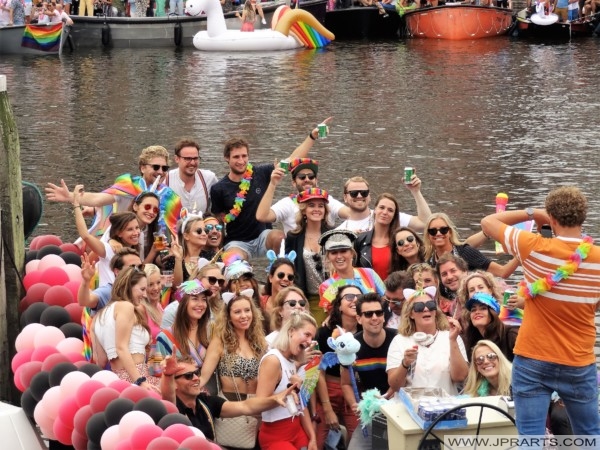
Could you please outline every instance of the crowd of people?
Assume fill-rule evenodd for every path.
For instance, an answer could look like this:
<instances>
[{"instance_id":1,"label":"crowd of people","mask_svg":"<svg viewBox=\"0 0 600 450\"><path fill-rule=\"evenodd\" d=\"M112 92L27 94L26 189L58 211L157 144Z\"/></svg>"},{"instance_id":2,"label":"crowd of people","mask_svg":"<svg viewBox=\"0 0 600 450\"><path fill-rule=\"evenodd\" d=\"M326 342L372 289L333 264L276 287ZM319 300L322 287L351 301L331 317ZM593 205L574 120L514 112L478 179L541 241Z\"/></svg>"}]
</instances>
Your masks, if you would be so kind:
<instances>
[{"instance_id":1,"label":"crowd of people","mask_svg":"<svg viewBox=\"0 0 600 450\"><path fill-rule=\"evenodd\" d=\"M222 151L229 170L222 178L201 167L200 145L188 138L174 145L175 168L171 168L171 154L162 146L147 146L138 157L139 174L123 174L102 193L89 193L79 184L71 191L63 180L46 188L47 199L71 204L85 253L78 302L89 310L94 360L136 385L159 391L210 438L220 442L218 418L262 415L262 423L247 421L254 430L253 441L256 448L323 449L344 426L348 449L372 448L368 432L360 429L357 392L375 388L387 399L403 387L438 387L453 395L514 395L519 433L543 435L552 394L560 396L576 434L600 434L596 379L594 314L600 295L600 252L581 231L588 210L584 195L575 187L558 188L548 195L545 208L498 213L483 218L481 231L463 241L449 215L432 212L421 192L421 180L415 172L406 180L399 174L400 193L380 193L371 209L371 186L365 178L356 175L346 181L340 202L319 185L319 162L308 156L323 133L318 126L280 163L251 163L250 143L240 137L227 140ZM312 359L332 350L329 344L339 328L354 333L361 346L351 366L336 365L318 372L310 402L302 401L294 390L303 383ZM477 248L490 238L498 241L514 258L504 265L485 257ZM511 226L527 220L551 225L555 237L549 238ZM517 294L506 294L504 281L521 264L525 276ZM407 193L414 199L415 216L405 212L398 196ZM254 265L268 260L266 285L261 288ZM517 308L525 311L522 325L502 321ZM275 202L277 187L289 176L291 191ZM156 353L166 358L157 372L153 361ZM96 213L89 231L84 215ZM96 270L100 286L90 289Z\"/></svg>"}]
</instances>

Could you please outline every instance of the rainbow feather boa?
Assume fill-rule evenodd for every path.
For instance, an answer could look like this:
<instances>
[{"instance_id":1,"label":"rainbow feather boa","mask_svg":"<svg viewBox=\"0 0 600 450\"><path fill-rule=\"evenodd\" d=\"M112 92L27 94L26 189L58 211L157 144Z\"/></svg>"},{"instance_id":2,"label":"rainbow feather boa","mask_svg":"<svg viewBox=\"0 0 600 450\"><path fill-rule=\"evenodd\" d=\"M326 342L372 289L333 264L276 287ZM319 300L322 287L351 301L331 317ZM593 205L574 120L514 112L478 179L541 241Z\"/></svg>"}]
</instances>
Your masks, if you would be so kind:
<instances>
[{"instance_id":1,"label":"rainbow feather boa","mask_svg":"<svg viewBox=\"0 0 600 450\"><path fill-rule=\"evenodd\" d=\"M540 278L532 283L528 283L524 280L521 281L518 291L519 296L528 300L532 300L535 296L549 291L561 281L568 278L577 271L581 262L587 258L593 245L593 239L589 236L585 236L573 254L569 258L565 264L557 268L555 274L549 274L544 277Z\"/></svg>"},{"instance_id":2,"label":"rainbow feather boa","mask_svg":"<svg viewBox=\"0 0 600 450\"><path fill-rule=\"evenodd\" d=\"M239 191L235 198L233 206L229 213L225 215L224 222L226 223L230 223L236 220L242 210L243 205L246 200L246 196L250 188L250 184L252 179L253 172L253 168L252 164L248 163L247 167L242 180L239 185Z\"/></svg>"}]
</instances>

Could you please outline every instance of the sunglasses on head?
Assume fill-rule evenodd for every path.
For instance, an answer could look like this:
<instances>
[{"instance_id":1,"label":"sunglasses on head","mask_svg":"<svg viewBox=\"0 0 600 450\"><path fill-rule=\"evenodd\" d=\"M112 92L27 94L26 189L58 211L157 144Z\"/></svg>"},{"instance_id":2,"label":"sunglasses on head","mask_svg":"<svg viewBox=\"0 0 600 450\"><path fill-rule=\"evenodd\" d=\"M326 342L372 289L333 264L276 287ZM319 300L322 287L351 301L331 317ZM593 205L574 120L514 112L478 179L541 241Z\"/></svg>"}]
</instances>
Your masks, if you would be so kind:
<instances>
[{"instance_id":1,"label":"sunglasses on head","mask_svg":"<svg viewBox=\"0 0 600 450\"><path fill-rule=\"evenodd\" d=\"M283 280L287 275L287 280L291 282L293 282L295 278L295 275L293 274L287 274L283 272L278 272L276 275L279 280Z\"/></svg>"},{"instance_id":2,"label":"sunglasses on head","mask_svg":"<svg viewBox=\"0 0 600 450\"><path fill-rule=\"evenodd\" d=\"M317 177L313 174L300 174L295 177L300 180L303 181L307 178L312 181L313 180Z\"/></svg>"},{"instance_id":3,"label":"sunglasses on head","mask_svg":"<svg viewBox=\"0 0 600 450\"><path fill-rule=\"evenodd\" d=\"M394 299L387 297L384 296L383 299L388 301L390 304L400 306L403 304L404 300L405 299Z\"/></svg>"},{"instance_id":4,"label":"sunglasses on head","mask_svg":"<svg viewBox=\"0 0 600 450\"><path fill-rule=\"evenodd\" d=\"M222 232L223 228L223 225L217 224L218 225L208 224L206 225L205 226L204 231L208 234L214 230L215 230L218 232Z\"/></svg>"},{"instance_id":5,"label":"sunglasses on head","mask_svg":"<svg viewBox=\"0 0 600 450\"><path fill-rule=\"evenodd\" d=\"M491 352L484 355L479 356L475 359L476 365L480 365L484 364L485 360L494 361L498 359L498 355L495 353Z\"/></svg>"},{"instance_id":6,"label":"sunglasses on head","mask_svg":"<svg viewBox=\"0 0 600 450\"><path fill-rule=\"evenodd\" d=\"M297 299L299 300L292 299L294 300L288 300L284 301L284 304L288 303L290 307L294 308L298 303L301 307L305 307L307 303L307 301L303 299Z\"/></svg>"},{"instance_id":7,"label":"sunglasses on head","mask_svg":"<svg viewBox=\"0 0 600 450\"><path fill-rule=\"evenodd\" d=\"M167 165L151 164L145 164L146 166L150 166L155 171L159 171L161 168L163 172L167 172L170 168L171 167Z\"/></svg>"},{"instance_id":8,"label":"sunglasses on head","mask_svg":"<svg viewBox=\"0 0 600 450\"><path fill-rule=\"evenodd\" d=\"M432 300L425 302L415 302L413 306L413 311L418 313L423 312L426 308L430 311L434 311L437 309L437 305L436 301Z\"/></svg>"},{"instance_id":9,"label":"sunglasses on head","mask_svg":"<svg viewBox=\"0 0 600 450\"><path fill-rule=\"evenodd\" d=\"M409 235L404 239L400 239L397 241L397 245L398 247L402 247L406 244L404 243L412 243L415 241L415 237L413 235Z\"/></svg>"},{"instance_id":10,"label":"sunglasses on head","mask_svg":"<svg viewBox=\"0 0 600 450\"><path fill-rule=\"evenodd\" d=\"M360 193L361 197L365 198L369 196L370 190L366 189L368 190L353 190L347 191L347 195L348 194L353 198L357 198Z\"/></svg>"},{"instance_id":11,"label":"sunglasses on head","mask_svg":"<svg viewBox=\"0 0 600 450\"><path fill-rule=\"evenodd\" d=\"M197 162L201 161L199 157L193 157L179 156L179 158L183 159L186 163Z\"/></svg>"},{"instance_id":12,"label":"sunglasses on head","mask_svg":"<svg viewBox=\"0 0 600 450\"><path fill-rule=\"evenodd\" d=\"M219 287L223 287L225 283L225 279L224 278L220 278L213 276L208 276L207 279L210 285L216 285L214 284L218 283Z\"/></svg>"},{"instance_id":13,"label":"sunglasses on head","mask_svg":"<svg viewBox=\"0 0 600 450\"><path fill-rule=\"evenodd\" d=\"M437 235L438 232L442 234L442 235L446 235L450 231L450 227L446 226L438 228L430 228L427 230L430 235L433 236Z\"/></svg>"},{"instance_id":14,"label":"sunglasses on head","mask_svg":"<svg viewBox=\"0 0 600 450\"><path fill-rule=\"evenodd\" d=\"M159 212L159 208L148 203L143 205L144 210L148 211L152 209L152 212L156 214L160 213Z\"/></svg>"},{"instance_id":15,"label":"sunglasses on head","mask_svg":"<svg viewBox=\"0 0 600 450\"><path fill-rule=\"evenodd\" d=\"M365 317L370 319L371 318L372 318L374 314L377 317L381 317L384 315L384 311L382 310L377 310L373 311L369 311L363 312L360 314Z\"/></svg>"},{"instance_id":16,"label":"sunglasses on head","mask_svg":"<svg viewBox=\"0 0 600 450\"><path fill-rule=\"evenodd\" d=\"M205 229L200 227L196 229L195 228L194 232L199 235L203 234L203 233L207 234Z\"/></svg>"},{"instance_id":17,"label":"sunglasses on head","mask_svg":"<svg viewBox=\"0 0 600 450\"><path fill-rule=\"evenodd\" d=\"M348 302L352 302L357 300L359 296L359 294L355 294L349 293L348 294L344 294L342 297L342 299L348 301Z\"/></svg>"},{"instance_id":18,"label":"sunglasses on head","mask_svg":"<svg viewBox=\"0 0 600 450\"><path fill-rule=\"evenodd\" d=\"M188 372L183 374L177 375L173 378L178 379L182 377L186 379L187 380L193 380L194 376L199 377L201 372L201 369L199 368L194 371Z\"/></svg>"}]
</instances>

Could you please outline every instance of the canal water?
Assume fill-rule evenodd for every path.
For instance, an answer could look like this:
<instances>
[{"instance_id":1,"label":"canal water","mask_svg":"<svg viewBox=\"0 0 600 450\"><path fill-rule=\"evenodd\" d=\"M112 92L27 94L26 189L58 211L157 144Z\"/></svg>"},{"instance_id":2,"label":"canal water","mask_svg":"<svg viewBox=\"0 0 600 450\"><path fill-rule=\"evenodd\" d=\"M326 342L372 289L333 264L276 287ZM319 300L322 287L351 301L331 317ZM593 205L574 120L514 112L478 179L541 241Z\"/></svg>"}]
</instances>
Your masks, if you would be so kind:
<instances>
[{"instance_id":1,"label":"canal water","mask_svg":"<svg viewBox=\"0 0 600 450\"><path fill-rule=\"evenodd\" d=\"M415 207L401 180L404 165L414 166L423 182L422 189L433 211L445 211L456 221L464 237L477 230L481 217L493 211L496 192L508 192L511 207L541 206L547 191L560 184L577 184L590 196L590 212L586 230L597 237L600 233L599 136L598 131L600 40L591 38L558 45L543 45L505 38L465 42L410 40L398 42L335 42L323 51L298 51L240 54L204 53L193 50L99 50L67 54L59 58L4 57L0 62L0 73L8 76L8 87L20 134L23 179L41 186L64 178L70 187L82 182L88 191L102 190L120 173L137 171L137 154L148 145L159 144L171 149L178 139L187 135L201 142L203 167L222 175L227 171L221 154L224 140L241 135L251 142L251 159L256 162L278 160L289 154L314 125L330 115L335 117L330 136L315 145L312 156L320 161L320 184L341 199L344 179L361 174L370 181L373 193L391 192L397 195L405 212L415 213ZM66 205L46 203L44 217L37 233L57 233L67 240L76 237L72 214ZM289 193L284 182L276 194L283 196Z\"/></svg>"}]
</instances>

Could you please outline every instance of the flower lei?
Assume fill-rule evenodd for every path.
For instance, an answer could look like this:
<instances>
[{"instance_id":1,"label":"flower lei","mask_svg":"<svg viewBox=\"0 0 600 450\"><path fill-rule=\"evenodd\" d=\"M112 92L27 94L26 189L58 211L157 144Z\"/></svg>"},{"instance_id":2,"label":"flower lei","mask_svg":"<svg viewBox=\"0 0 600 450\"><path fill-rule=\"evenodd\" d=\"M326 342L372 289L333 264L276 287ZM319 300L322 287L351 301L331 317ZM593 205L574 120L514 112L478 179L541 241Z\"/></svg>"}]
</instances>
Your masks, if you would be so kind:
<instances>
[{"instance_id":1,"label":"flower lei","mask_svg":"<svg viewBox=\"0 0 600 450\"><path fill-rule=\"evenodd\" d=\"M225 215L224 222L226 223L230 223L236 220L240 213L241 213L243 204L246 200L246 196L250 188L250 184L252 179L253 172L253 168L252 164L248 163L247 167L242 180L239 185L239 191L236 196L233 206L229 213Z\"/></svg>"},{"instance_id":2,"label":"flower lei","mask_svg":"<svg viewBox=\"0 0 600 450\"><path fill-rule=\"evenodd\" d=\"M557 284L564 279L569 278L573 273L577 271L581 262L587 258L593 244L593 240L590 236L586 236L578 246L574 253L570 256L568 262L557 268L555 274L549 274L542 278L540 278L532 283L527 283L524 279L520 283L518 293L519 296L528 300L532 300L535 296L549 291Z\"/></svg>"}]
</instances>

